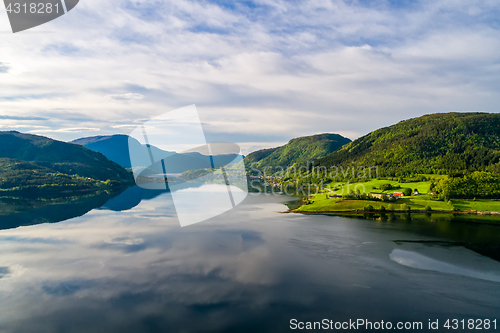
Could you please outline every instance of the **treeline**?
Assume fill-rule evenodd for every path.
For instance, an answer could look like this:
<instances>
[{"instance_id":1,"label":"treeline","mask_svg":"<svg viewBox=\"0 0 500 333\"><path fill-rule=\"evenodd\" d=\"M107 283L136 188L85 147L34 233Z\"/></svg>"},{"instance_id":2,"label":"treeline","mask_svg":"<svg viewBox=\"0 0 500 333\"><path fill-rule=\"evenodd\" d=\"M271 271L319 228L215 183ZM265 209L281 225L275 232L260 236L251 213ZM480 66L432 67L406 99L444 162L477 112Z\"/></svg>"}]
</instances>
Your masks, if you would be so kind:
<instances>
[{"instance_id":1,"label":"treeline","mask_svg":"<svg viewBox=\"0 0 500 333\"><path fill-rule=\"evenodd\" d=\"M500 198L500 176L487 172L472 172L470 173L453 173L446 179L441 179L436 183L431 183L431 189L436 190L442 199L451 198Z\"/></svg>"},{"instance_id":2,"label":"treeline","mask_svg":"<svg viewBox=\"0 0 500 333\"><path fill-rule=\"evenodd\" d=\"M44 167L28 162L4 158L0 158L0 195L8 192L9 195L18 194L32 194L49 193L67 191L75 191L88 190L102 188L116 187L120 186L120 182L113 180L102 181L79 176L80 175L66 175Z\"/></svg>"}]
</instances>

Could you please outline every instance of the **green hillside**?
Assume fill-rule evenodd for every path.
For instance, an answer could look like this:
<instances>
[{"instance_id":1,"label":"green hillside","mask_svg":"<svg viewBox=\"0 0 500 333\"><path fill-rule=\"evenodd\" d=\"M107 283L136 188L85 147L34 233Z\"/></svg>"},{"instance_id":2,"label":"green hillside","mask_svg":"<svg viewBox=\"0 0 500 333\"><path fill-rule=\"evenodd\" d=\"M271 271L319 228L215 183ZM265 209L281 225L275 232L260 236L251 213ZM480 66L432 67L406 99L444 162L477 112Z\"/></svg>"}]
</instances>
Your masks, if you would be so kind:
<instances>
[{"instance_id":1,"label":"green hillside","mask_svg":"<svg viewBox=\"0 0 500 333\"><path fill-rule=\"evenodd\" d=\"M5 158L0 158L0 193L4 191L34 194L44 192L44 193L61 191L80 190L90 189L96 186L96 181L91 181L86 178L75 176L71 176L28 162Z\"/></svg>"},{"instance_id":2,"label":"green hillside","mask_svg":"<svg viewBox=\"0 0 500 333\"><path fill-rule=\"evenodd\" d=\"M324 157L340 148L342 146L351 142L351 140L340 135L336 134L321 134L317 135L296 138L289 141L286 145L275 148L256 151L246 156L244 160L247 166L256 163L253 167L260 168L268 166L275 167L280 166L284 168L291 167L294 163L298 166L306 165L308 161Z\"/></svg>"},{"instance_id":3,"label":"green hillside","mask_svg":"<svg viewBox=\"0 0 500 333\"><path fill-rule=\"evenodd\" d=\"M427 115L417 118L402 121L394 125L376 130L356 140L316 162L316 165L327 166L346 166L352 163L358 166L379 166L380 176L406 176L414 174L442 174L460 170L485 170L498 172L500 168L500 114L476 113L444 113Z\"/></svg>"},{"instance_id":4,"label":"green hillside","mask_svg":"<svg viewBox=\"0 0 500 333\"><path fill-rule=\"evenodd\" d=\"M246 156L244 160L245 160L246 163L251 163L258 162L263 159L267 157L279 148L270 148L268 149L264 149L253 152Z\"/></svg>"},{"instance_id":5,"label":"green hillside","mask_svg":"<svg viewBox=\"0 0 500 333\"><path fill-rule=\"evenodd\" d=\"M23 164L21 168L26 167L26 170L33 170L38 172L69 175L77 175L81 177L90 178L101 181L112 180L120 182L128 182L133 181L132 176L129 172L117 164L107 159L104 155L90 150L80 145L63 142L36 135L23 134L15 131L9 131L7 132L0 132L0 158L29 162L30 165ZM44 167L37 171L35 167ZM5 160L3 161L6 163L12 163Z\"/></svg>"}]
</instances>

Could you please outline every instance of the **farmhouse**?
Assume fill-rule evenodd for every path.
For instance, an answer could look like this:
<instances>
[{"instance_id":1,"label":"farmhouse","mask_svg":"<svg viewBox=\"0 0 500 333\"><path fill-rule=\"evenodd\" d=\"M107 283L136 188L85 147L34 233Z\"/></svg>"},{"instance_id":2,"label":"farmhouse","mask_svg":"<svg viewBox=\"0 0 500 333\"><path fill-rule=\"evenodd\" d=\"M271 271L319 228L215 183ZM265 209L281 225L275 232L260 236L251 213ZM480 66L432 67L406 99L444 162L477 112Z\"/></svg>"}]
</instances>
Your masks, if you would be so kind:
<instances>
[{"instance_id":1,"label":"farmhouse","mask_svg":"<svg viewBox=\"0 0 500 333\"><path fill-rule=\"evenodd\" d=\"M392 195L397 198L403 197L404 196L403 192L394 192Z\"/></svg>"},{"instance_id":2,"label":"farmhouse","mask_svg":"<svg viewBox=\"0 0 500 333\"><path fill-rule=\"evenodd\" d=\"M383 196L388 196L388 195L384 193L371 192L370 191L369 196L379 199L383 199L385 197Z\"/></svg>"}]
</instances>

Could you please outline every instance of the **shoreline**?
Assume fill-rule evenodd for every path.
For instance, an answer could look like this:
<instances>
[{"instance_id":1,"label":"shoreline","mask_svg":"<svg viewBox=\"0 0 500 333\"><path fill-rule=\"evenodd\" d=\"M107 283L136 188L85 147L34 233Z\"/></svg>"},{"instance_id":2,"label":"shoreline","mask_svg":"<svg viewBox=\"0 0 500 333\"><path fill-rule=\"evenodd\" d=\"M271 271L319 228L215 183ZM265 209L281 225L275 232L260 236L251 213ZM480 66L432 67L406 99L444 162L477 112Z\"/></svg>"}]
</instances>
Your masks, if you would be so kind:
<instances>
[{"instance_id":1,"label":"shoreline","mask_svg":"<svg viewBox=\"0 0 500 333\"><path fill-rule=\"evenodd\" d=\"M0 197L11 197L15 196L24 197L40 197L42 198L49 197L66 196L74 194L88 194L95 193L101 191L107 191L116 192L121 190L125 190L130 187L134 186L134 184L129 182L124 182L117 186L108 186L85 188L81 189L61 190L52 190L40 191L34 190L30 188L12 189L0 189Z\"/></svg>"},{"instance_id":2,"label":"shoreline","mask_svg":"<svg viewBox=\"0 0 500 333\"><path fill-rule=\"evenodd\" d=\"M355 210L333 211L297 211L297 209L293 209L286 212L289 213L308 214L312 215L319 214L340 214L344 213L349 214L349 213L368 214L377 214L400 213L409 213L432 214L457 214L468 215L491 216L500 216L500 212L492 211L450 211L434 210L430 211L416 210L401 211L403 210L395 211L373 211Z\"/></svg>"}]
</instances>

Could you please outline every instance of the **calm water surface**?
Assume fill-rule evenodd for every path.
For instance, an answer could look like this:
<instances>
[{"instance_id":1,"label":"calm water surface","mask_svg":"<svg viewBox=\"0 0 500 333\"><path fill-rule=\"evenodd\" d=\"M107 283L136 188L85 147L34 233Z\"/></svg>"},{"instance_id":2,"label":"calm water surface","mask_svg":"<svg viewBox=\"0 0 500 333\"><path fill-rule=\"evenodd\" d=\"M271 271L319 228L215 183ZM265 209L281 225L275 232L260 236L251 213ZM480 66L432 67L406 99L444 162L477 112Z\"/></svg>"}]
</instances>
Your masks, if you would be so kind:
<instances>
[{"instance_id":1,"label":"calm water surface","mask_svg":"<svg viewBox=\"0 0 500 333\"><path fill-rule=\"evenodd\" d=\"M429 320L484 318L500 320L500 263L460 245L464 240L477 239L500 243L500 227L492 225L418 221L376 221L328 216L312 216L278 213L286 210L287 197L250 196L236 209L205 222L183 228L179 226L169 193L145 194L135 188L83 216L56 223L35 225L0 231L0 332L273 332L290 331L290 320L317 321L327 318L336 321L362 318L374 321L422 321L426 325Z\"/></svg>"}]
</instances>

